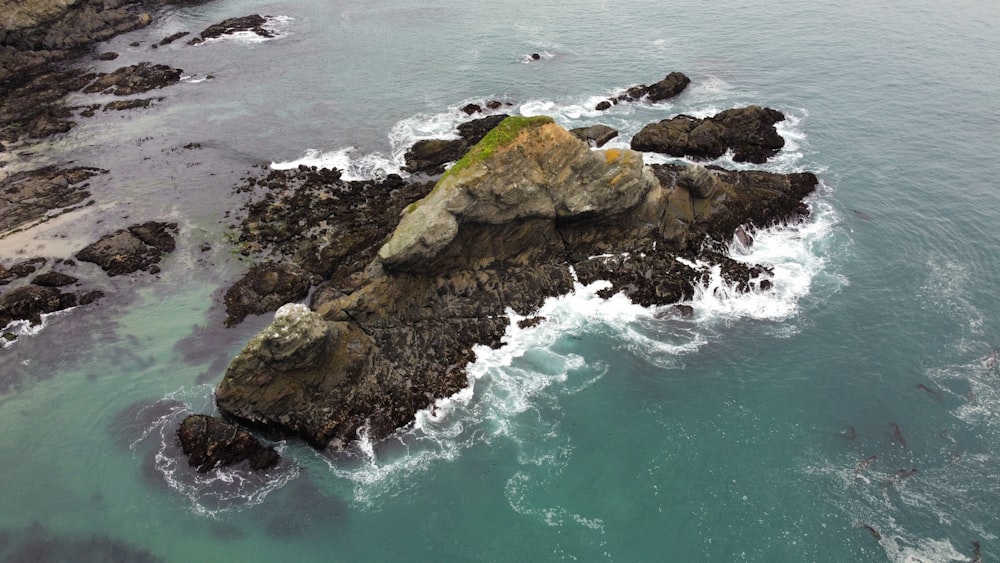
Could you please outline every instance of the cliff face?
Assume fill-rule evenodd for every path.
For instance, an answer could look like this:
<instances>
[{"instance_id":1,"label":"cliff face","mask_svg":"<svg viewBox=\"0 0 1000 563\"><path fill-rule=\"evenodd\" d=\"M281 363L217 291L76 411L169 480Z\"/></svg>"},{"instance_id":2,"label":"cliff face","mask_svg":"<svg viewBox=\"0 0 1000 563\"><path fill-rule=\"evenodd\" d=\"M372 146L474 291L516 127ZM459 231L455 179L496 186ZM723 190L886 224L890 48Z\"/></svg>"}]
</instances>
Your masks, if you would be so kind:
<instances>
[{"instance_id":1,"label":"cliff face","mask_svg":"<svg viewBox=\"0 0 1000 563\"><path fill-rule=\"evenodd\" d=\"M304 437L317 447L348 442L363 426L373 438L382 438L411 420L414 412L438 397L452 395L467 384L464 366L473 359L475 344L498 346L508 323L508 308L527 316L548 297L572 291L571 263L584 284L604 278L642 304L669 304L691 296L692 284L702 275L675 259L680 254L719 263L734 282L749 290L767 269L739 264L702 249L705 238L727 242L744 222L762 226L802 212L801 200L817 183L813 174L783 175L677 166L644 167L640 154L629 150L596 151L545 117L507 118L456 163L427 196L405 208L396 228L346 294L335 292L314 302L315 312L300 308L294 316L283 315L259 334L233 362L216 392L218 407L228 415L281 434Z\"/></svg>"}]
</instances>

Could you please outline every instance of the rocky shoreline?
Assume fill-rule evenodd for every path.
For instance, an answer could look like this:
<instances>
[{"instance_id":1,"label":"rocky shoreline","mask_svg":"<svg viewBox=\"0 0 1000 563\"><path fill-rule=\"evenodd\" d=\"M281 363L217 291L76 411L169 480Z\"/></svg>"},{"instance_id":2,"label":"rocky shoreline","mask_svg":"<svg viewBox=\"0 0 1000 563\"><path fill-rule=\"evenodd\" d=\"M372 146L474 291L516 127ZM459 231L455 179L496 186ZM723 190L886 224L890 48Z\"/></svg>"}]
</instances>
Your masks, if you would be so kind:
<instances>
[{"instance_id":1,"label":"rocky shoreline","mask_svg":"<svg viewBox=\"0 0 1000 563\"><path fill-rule=\"evenodd\" d=\"M89 73L75 65L91 56L101 60L115 60L117 52L96 53L99 44L117 35L145 27L153 21L150 12L171 2L118 0L107 1L3 0L0 5L5 20L0 32L0 144L0 225L0 240L16 234L30 234L34 228L60 216L100 203L93 198L91 184L104 181L112 172L88 166L48 166L32 168L37 147L76 127L77 120L93 117L97 111L123 111L147 108L165 97L133 97L178 83L184 71L167 65L142 62L121 67L109 73ZM78 262L95 262L109 278L137 272L159 273L158 261L176 249L177 223L147 220L104 235L69 258L38 254L0 263L0 346L18 339L18 331L4 330L12 321L40 324L43 315L95 302L103 296L108 285L89 268L79 269ZM230 19L208 27L190 45L244 31L270 37L264 16L255 15ZM110 95L125 98L101 104L69 105L66 98L72 93ZM189 33L185 32L149 46L155 49ZM53 286L52 279L61 277L69 282ZM12 161L18 164L4 170Z\"/></svg>"}]
</instances>

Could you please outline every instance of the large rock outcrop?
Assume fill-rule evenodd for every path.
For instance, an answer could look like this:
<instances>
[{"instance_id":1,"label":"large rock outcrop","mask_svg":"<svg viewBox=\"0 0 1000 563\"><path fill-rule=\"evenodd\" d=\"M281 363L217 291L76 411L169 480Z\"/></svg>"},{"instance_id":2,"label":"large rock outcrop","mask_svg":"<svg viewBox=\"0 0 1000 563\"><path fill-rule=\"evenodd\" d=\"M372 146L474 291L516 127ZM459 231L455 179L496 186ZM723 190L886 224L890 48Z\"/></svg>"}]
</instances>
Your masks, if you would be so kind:
<instances>
[{"instance_id":1,"label":"large rock outcrop","mask_svg":"<svg viewBox=\"0 0 1000 563\"><path fill-rule=\"evenodd\" d=\"M377 440L412 420L414 412L437 398L455 393L467 384L465 367L474 357L474 344L498 345L509 321L507 310L529 315L547 298L573 290L572 264L580 281L611 280L611 292L621 291L643 304L668 304L692 296L692 285L707 274L685 265L695 258L719 264L732 282L745 289L765 287L767 268L737 263L711 250L705 240L728 241L742 224L767 225L803 213L802 199L817 185L813 174L783 175L726 171L695 166L644 167L640 153L628 150L594 150L547 118L507 118L459 160L424 198L406 207L395 229L373 258L350 273L351 283L314 299L313 310L297 305L283 310L233 361L216 391L217 405L227 416L282 435L303 437L316 447L343 444L364 433Z\"/></svg>"},{"instance_id":2,"label":"large rock outcrop","mask_svg":"<svg viewBox=\"0 0 1000 563\"><path fill-rule=\"evenodd\" d=\"M776 110L755 105L723 111L712 117L701 119L685 115L681 115L648 125L633 137L631 144L633 150L662 153L677 157L688 157L699 160L715 159L724 155L727 150L733 150L733 160L740 162L762 163L775 154L784 146L784 140L777 132L773 124L785 120L784 114Z\"/></svg>"}]
</instances>

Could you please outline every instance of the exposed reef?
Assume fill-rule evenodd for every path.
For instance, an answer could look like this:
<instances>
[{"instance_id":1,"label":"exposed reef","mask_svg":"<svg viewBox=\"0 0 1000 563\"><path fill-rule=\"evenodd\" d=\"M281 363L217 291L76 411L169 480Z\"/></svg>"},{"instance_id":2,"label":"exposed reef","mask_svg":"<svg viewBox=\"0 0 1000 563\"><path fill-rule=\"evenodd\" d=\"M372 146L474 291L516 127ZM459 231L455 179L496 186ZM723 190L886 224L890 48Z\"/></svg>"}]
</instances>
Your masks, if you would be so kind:
<instances>
[{"instance_id":1,"label":"exposed reef","mask_svg":"<svg viewBox=\"0 0 1000 563\"><path fill-rule=\"evenodd\" d=\"M465 367L474 358L474 345L500 346L512 311L530 317L546 298L571 292L576 282L611 281L604 295L622 292L643 305L668 305L688 298L709 273L701 264L718 265L729 283L741 290L766 290L771 284L768 267L730 260L719 251L741 230L795 219L809 211L802 201L818 184L815 175L731 171L694 165L645 166L639 152L618 149L596 150L546 117L504 119L458 160L429 191L395 178L381 194L395 203L377 206L381 213L364 221L348 212L301 224L302 236L289 232L282 254L313 257L326 252L322 268L304 268L325 282L313 293L312 306L288 305L233 361L216 391L217 405L226 416L280 436L300 436L318 448L341 446L361 435L379 439L411 421L416 411L467 386ZM294 191L264 199L255 215L263 217L292 203L285 198L311 195L304 206L321 205L328 194L347 194L335 173L302 169L294 177L314 177L307 192ZM312 230L321 225L323 244L313 245ZM368 228L364 236L351 236L360 227Z\"/></svg>"},{"instance_id":2,"label":"exposed reef","mask_svg":"<svg viewBox=\"0 0 1000 563\"><path fill-rule=\"evenodd\" d=\"M245 431L219 418L203 415L190 415L182 422L177 433L183 451L188 457L189 463L203 473L221 465L233 465L246 462L252 470L266 469L275 465L280 459L279 454L271 447L264 446L255 438Z\"/></svg>"},{"instance_id":3,"label":"exposed reef","mask_svg":"<svg viewBox=\"0 0 1000 563\"><path fill-rule=\"evenodd\" d=\"M672 156L706 160L720 158L729 150L733 151L733 160L741 162L764 163L784 146L784 141L773 125L786 117L778 110L752 105L723 111L712 117L701 119L685 115L681 115L648 125L633 137L630 145L633 150L663 153Z\"/></svg>"}]
</instances>

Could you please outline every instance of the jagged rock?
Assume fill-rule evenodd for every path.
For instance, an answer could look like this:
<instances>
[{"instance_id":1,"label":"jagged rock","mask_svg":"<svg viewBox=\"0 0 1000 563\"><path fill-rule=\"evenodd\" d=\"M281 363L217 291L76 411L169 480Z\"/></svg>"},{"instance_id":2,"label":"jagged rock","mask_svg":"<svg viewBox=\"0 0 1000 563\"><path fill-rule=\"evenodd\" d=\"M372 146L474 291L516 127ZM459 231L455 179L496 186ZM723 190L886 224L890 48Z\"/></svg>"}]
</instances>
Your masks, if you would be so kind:
<instances>
[{"instance_id":1,"label":"jagged rock","mask_svg":"<svg viewBox=\"0 0 1000 563\"><path fill-rule=\"evenodd\" d=\"M205 415L190 415L182 422L177 434L182 450L188 457L189 464L203 473L220 466L234 465L247 461L251 470L262 470L274 466L280 459L279 454L271 447L265 447L249 433L219 418Z\"/></svg>"},{"instance_id":2,"label":"jagged rock","mask_svg":"<svg viewBox=\"0 0 1000 563\"><path fill-rule=\"evenodd\" d=\"M246 31L254 33L259 36L267 38L275 37L272 32L263 27L267 22L267 19L257 14L253 14L248 16L231 18L217 24L210 26L201 32L198 37L189 41L189 45L196 45L201 43L208 39L217 38L227 35Z\"/></svg>"},{"instance_id":3,"label":"jagged rock","mask_svg":"<svg viewBox=\"0 0 1000 563\"><path fill-rule=\"evenodd\" d=\"M594 147L601 147L614 138L618 136L619 132L608 126L598 124L593 126L576 128L569 131L576 137Z\"/></svg>"},{"instance_id":4,"label":"jagged rock","mask_svg":"<svg viewBox=\"0 0 1000 563\"><path fill-rule=\"evenodd\" d=\"M505 119L459 160L424 198L406 207L392 234L369 262L344 268L342 282L314 294L315 313L296 308L294 315L281 316L257 335L231 365L216 392L218 406L226 415L283 435L303 437L316 447L343 445L363 433L376 440L407 423L434 398L449 396L468 385L464 368L474 358L474 345L498 346L509 322L508 309L531 317L546 298L573 290L572 263L580 282L611 280L606 296L620 291L641 304L664 305L690 298L695 283L702 283L709 272L685 264L702 262L718 265L737 289L748 290L769 273L765 267L743 264L712 251L706 240L729 241L740 224L764 225L794 217L817 180L810 174L784 176L759 172L689 171L683 166L646 167L639 153L628 150L594 150L546 117ZM689 188L702 186L695 196Z\"/></svg>"},{"instance_id":5,"label":"jagged rock","mask_svg":"<svg viewBox=\"0 0 1000 563\"><path fill-rule=\"evenodd\" d=\"M297 300L305 296L310 286L308 279L298 268L290 264L267 262L256 264L235 284L227 291L224 298L227 313L226 326L232 326L239 323L248 315L269 312L288 302Z\"/></svg>"},{"instance_id":6,"label":"jagged rock","mask_svg":"<svg viewBox=\"0 0 1000 563\"><path fill-rule=\"evenodd\" d=\"M100 75L94 82L82 90L87 93L94 93L98 92L109 93L119 96L127 96L169 86L179 81L183 70L166 65L144 62L120 68L109 74Z\"/></svg>"},{"instance_id":7,"label":"jagged rock","mask_svg":"<svg viewBox=\"0 0 1000 563\"><path fill-rule=\"evenodd\" d=\"M779 111L754 105L743 108L726 110L712 117L701 119L683 115L645 126L631 141L632 150L657 152L679 157L689 157L695 159L714 159L723 156L727 150L733 150L735 161L762 163L775 154L784 146L784 139L777 133L774 124L785 119Z\"/></svg>"},{"instance_id":8,"label":"jagged rock","mask_svg":"<svg viewBox=\"0 0 1000 563\"><path fill-rule=\"evenodd\" d=\"M679 72L671 72L662 80L646 88L645 94L650 101L656 102L673 97L684 91L691 81L687 76Z\"/></svg>"},{"instance_id":9,"label":"jagged rock","mask_svg":"<svg viewBox=\"0 0 1000 563\"><path fill-rule=\"evenodd\" d=\"M77 253L76 259L97 264L111 277L147 269L152 270L161 260L164 254L172 252L175 246L174 239L177 229L177 223L147 222L114 232L105 236Z\"/></svg>"},{"instance_id":10,"label":"jagged rock","mask_svg":"<svg viewBox=\"0 0 1000 563\"><path fill-rule=\"evenodd\" d=\"M5 327L13 320L26 320L33 324L41 323L41 315L63 310L77 305L77 296L70 293L63 293L58 288L27 285L6 292L0 296L0 327Z\"/></svg>"},{"instance_id":11,"label":"jagged rock","mask_svg":"<svg viewBox=\"0 0 1000 563\"><path fill-rule=\"evenodd\" d=\"M471 115L475 113L482 113L482 107L477 104L471 103L462 107L461 111L468 115Z\"/></svg>"},{"instance_id":12,"label":"jagged rock","mask_svg":"<svg viewBox=\"0 0 1000 563\"><path fill-rule=\"evenodd\" d=\"M82 202L90 196L86 181L103 171L97 169L80 167L69 169L59 169L52 166L32 171L20 172L0 181L0 232L8 231L39 221L60 209L65 210Z\"/></svg>"}]
</instances>

